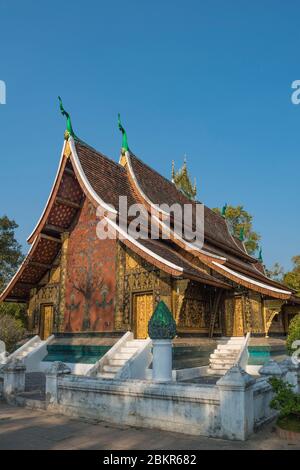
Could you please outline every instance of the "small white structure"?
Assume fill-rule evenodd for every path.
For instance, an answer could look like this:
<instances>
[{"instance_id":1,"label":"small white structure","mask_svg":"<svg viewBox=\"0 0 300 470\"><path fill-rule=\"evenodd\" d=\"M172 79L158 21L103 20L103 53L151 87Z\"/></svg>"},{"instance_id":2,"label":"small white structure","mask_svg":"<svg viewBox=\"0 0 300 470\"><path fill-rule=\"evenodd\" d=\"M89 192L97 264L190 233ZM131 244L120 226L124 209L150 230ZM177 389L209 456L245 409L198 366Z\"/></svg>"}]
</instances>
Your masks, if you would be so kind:
<instances>
[{"instance_id":1,"label":"small white structure","mask_svg":"<svg viewBox=\"0 0 300 470\"><path fill-rule=\"evenodd\" d=\"M65 363L58 361L57 362L53 362L48 370L46 370L46 402L50 404L57 403L57 381L58 377L67 374L71 374L71 370Z\"/></svg>"},{"instance_id":2,"label":"small white structure","mask_svg":"<svg viewBox=\"0 0 300 470\"><path fill-rule=\"evenodd\" d=\"M155 382L165 382L172 381L172 339L156 339L152 341L153 345L153 360L152 371L153 369L152 380Z\"/></svg>"},{"instance_id":3,"label":"small white structure","mask_svg":"<svg viewBox=\"0 0 300 470\"><path fill-rule=\"evenodd\" d=\"M172 371L172 340L176 335L176 323L172 314L166 304L161 300L156 307L148 325L148 329L149 335L152 340L153 346L152 380L155 382L168 382L172 381L173 374Z\"/></svg>"},{"instance_id":4,"label":"small white structure","mask_svg":"<svg viewBox=\"0 0 300 470\"><path fill-rule=\"evenodd\" d=\"M1 371L3 375L3 394L6 399L9 399L11 396L24 391L25 389L25 375L26 367L22 361L18 358L14 358L11 360L2 367Z\"/></svg>"},{"instance_id":5,"label":"small white structure","mask_svg":"<svg viewBox=\"0 0 300 470\"><path fill-rule=\"evenodd\" d=\"M255 380L240 367L236 365L229 370L217 383L220 395L220 409L221 419L222 437L235 440L244 440L253 432L254 426L254 411L253 388Z\"/></svg>"}]
</instances>

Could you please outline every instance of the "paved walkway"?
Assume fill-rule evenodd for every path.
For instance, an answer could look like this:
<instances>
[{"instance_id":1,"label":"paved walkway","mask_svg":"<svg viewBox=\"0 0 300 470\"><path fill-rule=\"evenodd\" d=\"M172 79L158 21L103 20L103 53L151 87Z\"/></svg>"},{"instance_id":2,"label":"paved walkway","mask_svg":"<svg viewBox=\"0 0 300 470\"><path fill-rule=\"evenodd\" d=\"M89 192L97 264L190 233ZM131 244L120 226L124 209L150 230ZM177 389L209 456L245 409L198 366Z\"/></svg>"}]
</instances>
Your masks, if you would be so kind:
<instances>
[{"instance_id":1,"label":"paved walkway","mask_svg":"<svg viewBox=\"0 0 300 470\"><path fill-rule=\"evenodd\" d=\"M272 424L253 436L250 440L243 442L233 442L210 438L191 436L176 433L114 425L102 422L97 424L88 423L83 420L73 419L64 416L23 408L9 406L5 402L0 402L0 450L8 449L55 450L92 449L97 450L101 449L106 450L162 450L166 449L170 450L223 449L250 449L254 450L285 449L300 449L300 442L287 442L277 437Z\"/></svg>"}]
</instances>

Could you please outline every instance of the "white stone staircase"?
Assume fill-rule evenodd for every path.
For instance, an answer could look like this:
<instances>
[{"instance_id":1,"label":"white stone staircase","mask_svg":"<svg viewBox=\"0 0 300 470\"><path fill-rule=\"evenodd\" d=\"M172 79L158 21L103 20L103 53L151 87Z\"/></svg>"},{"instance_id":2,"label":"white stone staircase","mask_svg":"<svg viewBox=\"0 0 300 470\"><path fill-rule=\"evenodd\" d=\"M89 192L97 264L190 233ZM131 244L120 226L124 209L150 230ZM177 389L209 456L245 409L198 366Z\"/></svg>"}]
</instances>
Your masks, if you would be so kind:
<instances>
[{"instance_id":1,"label":"white stone staircase","mask_svg":"<svg viewBox=\"0 0 300 470\"><path fill-rule=\"evenodd\" d=\"M40 364L42 360L47 354L47 345L51 342L55 335L52 335L45 340L41 340L41 338L37 335L30 339L19 348L5 358L5 362L11 361L11 360L16 358L22 360L26 367L26 372L36 372L40 371Z\"/></svg>"},{"instance_id":2,"label":"white stone staircase","mask_svg":"<svg viewBox=\"0 0 300 470\"><path fill-rule=\"evenodd\" d=\"M119 351L114 354L113 357L108 360L108 364L103 366L103 370L97 373L97 377L102 378L107 378L111 379L116 377L116 376L130 359L142 349L146 344L147 340L142 340L132 339L134 340L127 341L124 346L121 347Z\"/></svg>"},{"instance_id":3,"label":"white stone staircase","mask_svg":"<svg viewBox=\"0 0 300 470\"><path fill-rule=\"evenodd\" d=\"M152 360L151 347L152 342L149 338L145 340L134 339L132 332L127 332L120 339L93 367L86 375L104 379L145 378L146 370L149 366Z\"/></svg>"},{"instance_id":4,"label":"white stone staircase","mask_svg":"<svg viewBox=\"0 0 300 470\"><path fill-rule=\"evenodd\" d=\"M223 375L233 366L238 363L241 353L245 346L245 337L222 337L218 342L217 349L210 355L209 368L209 373L219 375Z\"/></svg>"}]
</instances>

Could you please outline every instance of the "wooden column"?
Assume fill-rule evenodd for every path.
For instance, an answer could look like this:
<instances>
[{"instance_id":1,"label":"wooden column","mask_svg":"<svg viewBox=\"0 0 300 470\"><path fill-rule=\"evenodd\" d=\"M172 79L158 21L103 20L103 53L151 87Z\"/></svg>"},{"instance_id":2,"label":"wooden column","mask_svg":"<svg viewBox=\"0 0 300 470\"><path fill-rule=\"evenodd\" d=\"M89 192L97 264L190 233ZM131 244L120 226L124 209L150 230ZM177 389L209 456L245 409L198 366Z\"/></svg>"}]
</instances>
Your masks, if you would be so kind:
<instances>
[{"instance_id":1,"label":"wooden column","mask_svg":"<svg viewBox=\"0 0 300 470\"><path fill-rule=\"evenodd\" d=\"M63 332L64 325L65 303L66 282L67 270L67 258L68 250L69 236L69 232L64 232L61 236L62 243L60 264L61 268L60 273L60 283L59 304L59 308L58 331Z\"/></svg>"}]
</instances>

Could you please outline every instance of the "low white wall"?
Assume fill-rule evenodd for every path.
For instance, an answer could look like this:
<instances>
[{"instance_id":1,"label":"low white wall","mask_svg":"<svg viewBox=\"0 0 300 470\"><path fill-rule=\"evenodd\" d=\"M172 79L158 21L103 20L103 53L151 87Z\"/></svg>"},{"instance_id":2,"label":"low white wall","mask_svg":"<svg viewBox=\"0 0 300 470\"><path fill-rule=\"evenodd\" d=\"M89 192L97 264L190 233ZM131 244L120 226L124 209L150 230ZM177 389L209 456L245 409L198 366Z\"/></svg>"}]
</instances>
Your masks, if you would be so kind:
<instances>
[{"instance_id":1,"label":"low white wall","mask_svg":"<svg viewBox=\"0 0 300 470\"><path fill-rule=\"evenodd\" d=\"M208 385L156 384L150 382L137 380L118 381L114 380L102 380L72 375L68 376L58 377L57 404L48 405L50 409L72 416L83 416L96 420L103 420L111 423L153 428L190 434L220 437L221 433L219 405L219 393L217 387Z\"/></svg>"},{"instance_id":2,"label":"low white wall","mask_svg":"<svg viewBox=\"0 0 300 470\"><path fill-rule=\"evenodd\" d=\"M274 410L270 408L269 404L272 399L273 395L272 388L268 381L262 378L258 378L253 388L254 412L254 424L255 428L256 428L276 417L278 413Z\"/></svg>"},{"instance_id":3,"label":"low white wall","mask_svg":"<svg viewBox=\"0 0 300 470\"><path fill-rule=\"evenodd\" d=\"M69 367L72 373L73 374L86 376L84 375L89 375L90 370L94 367L94 364L76 363L70 363L66 362L65 364ZM49 361L41 361L39 365L39 371L44 372L45 372L52 366L53 362Z\"/></svg>"}]
</instances>

